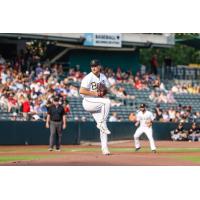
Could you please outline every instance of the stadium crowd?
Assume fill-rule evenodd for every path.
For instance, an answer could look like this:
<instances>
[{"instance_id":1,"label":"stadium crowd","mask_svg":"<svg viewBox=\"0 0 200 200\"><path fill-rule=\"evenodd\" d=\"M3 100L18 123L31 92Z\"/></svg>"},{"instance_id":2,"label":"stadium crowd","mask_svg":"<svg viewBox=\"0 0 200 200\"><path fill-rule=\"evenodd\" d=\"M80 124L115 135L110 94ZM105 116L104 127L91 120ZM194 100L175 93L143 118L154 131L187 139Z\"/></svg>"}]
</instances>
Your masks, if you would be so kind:
<instances>
[{"instance_id":1,"label":"stadium crowd","mask_svg":"<svg viewBox=\"0 0 200 200\"><path fill-rule=\"evenodd\" d=\"M68 84L67 79L65 80L59 81L60 76L63 75L63 71L62 66L57 64L47 65L46 63L42 64L38 61L36 65L33 65L29 70L23 71L21 60L28 61L24 59L18 60L14 60L11 62L5 62L5 60L1 55L0 70L0 103L1 109L13 114L13 118L16 118L17 113L22 113L23 117L22 116L21 120L37 120L44 119L47 111L48 107L52 102L53 97L56 95L60 97L60 101L64 106L66 112L70 112L70 108L67 100L67 96L74 96L79 97L78 89L72 85Z\"/></svg>"},{"instance_id":2,"label":"stadium crowd","mask_svg":"<svg viewBox=\"0 0 200 200\"><path fill-rule=\"evenodd\" d=\"M13 119L16 119L17 113L22 113L22 117L21 120L44 120L45 118L48 107L52 102L54 96L60 96L60 104L63 104L65 109L66 113L70 113L70 108L68 100L68 97L79 97L78 85L72 83L79 83L85 75L86 73L80 71L77 67L69 68L67 72L63 72L63 65L55 63L51 64L47 61L42 63L39 56L44 53L39 46L36 50L30 49L25 53L22 52L21 55L14 59L8 61L0 55L0 105L1 109L13 114ZM105 67L101 70L108 78L111 85L111 93L113 96L125 100L123 101L119 101L115 99L111 99L111 106L117 106L126 105L126 99L130 100L134 102L136 96L127 94L126 89L122 86L117 84L123 83L132 85L135 90L151 91L149 98L152 102L158 103L175 103L176 101L173 95L175 93L187 92L190 93L199 93L200 86L196 85L193 87L190 85L176 85L171 88L171 90L167 90L161 81L159 75L146 73L144 70L133 75L131 71L123 72L119 66L115 73L110 67ZM180 106L177 108L173 108L166 110L161 110L158 104L154 111L157 121L168 122L170 121L175 122L182 121L186 122L191 121L200 121L200 112L192 113L192 106L184 107ZM115 120L120 121L115 112L111 117L111 121Z\"/></svg>"},{"instance_id":3,"label":"stadium crowd","mask_svg":"<svg viewBox=\"0 0 200 200\"><path fill-rule=\"evenodd\" d=\"M155 116L156 121L165 122L193 122L200 123L200 112L192 112L192 107L190 106L182 106L180 105L176 107L171 107L170 109L164 110L160 108L159 103L155 108L154 110Z\"/></svg>"},{"instance_id":4,"label":"stadium crowd","mask_svg":"<svg viewBox=\"0 0 200 200\"><path fill-rule=\"evenodd\" d=\"M172 87L171 91L176 94L184 94L182 93L189 94L200 94L200 86L196 84L193 85L189 82L182 82L178 83L173 86Z\"/></svg>"}]
</instances>

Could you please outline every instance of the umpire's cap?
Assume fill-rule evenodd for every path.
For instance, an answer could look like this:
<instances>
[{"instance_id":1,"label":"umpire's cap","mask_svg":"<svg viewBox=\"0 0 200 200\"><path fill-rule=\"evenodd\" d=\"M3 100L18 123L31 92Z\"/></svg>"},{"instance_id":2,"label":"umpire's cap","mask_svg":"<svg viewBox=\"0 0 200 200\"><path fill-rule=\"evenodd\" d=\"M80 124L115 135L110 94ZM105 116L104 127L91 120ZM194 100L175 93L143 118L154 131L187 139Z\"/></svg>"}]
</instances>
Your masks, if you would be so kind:
<instances>
[{"instance_id":1,"label":"umpire's cap","mask_svg":"<svg viewBox=\"0 0 200 200\"><path fill-rule=\"evenodd\" d=\"M141 105L140 103L140 108L146 108L146 106L143 102Z\"/></svg>"},{"instance_id":2,"label":"umpire's cap","mask_svg":"<svg viewBox=\"0 0 200 200\"><path fill-rule=\"evenodd\" d=\"M60 97L56 96L52 99L56 102L60 101L59 100L59 98Z\"/></svg>"},{"instance_id":3,"label":"umpire's cap","mask_svg":"<svg viewBox=\"0 0 200 200\"><path fill-rule=\"evenodd\" d=\"M100 61L96 59L93 59L92 61L91 59L90 66L96 66L100 65Z\"/></svg>"}]
</instances>

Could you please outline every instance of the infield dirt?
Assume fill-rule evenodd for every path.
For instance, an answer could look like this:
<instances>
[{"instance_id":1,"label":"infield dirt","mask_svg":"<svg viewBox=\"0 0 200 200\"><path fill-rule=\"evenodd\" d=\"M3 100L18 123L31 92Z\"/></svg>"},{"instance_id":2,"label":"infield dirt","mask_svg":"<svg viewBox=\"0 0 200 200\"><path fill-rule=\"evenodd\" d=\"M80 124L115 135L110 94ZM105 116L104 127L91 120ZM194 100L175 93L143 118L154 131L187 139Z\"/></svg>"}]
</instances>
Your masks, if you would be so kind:
<instances>
[{"instance_id":1,"label":"infield dirt","mask_svg":"<svg viewBox=\"0 0 200 200\"><path fill-rule=\"evenodd\" d=\"M150 151L148 141L142 141L142 146L145 150L136 153L134 150L132 141L125 141L123 142L115 142L110 144L111 152L112 154L109 156L105 156L101 154L100 147L97 143L92 144L63 146L61 152L47 152L47 146L0 146L0 157L4 157L15 156L16 158L19 156L27 156L34 157L31 159L23 160L19 160L4 162L0 162L0 165L13 166L191 166L200 165L200 161L194 161L189 158L195 157L196 158L200 157L200 142L181 142L161 141L157 141L156 144L158 148L158 152L155 154Z\"/></svg>"}]
</instances>

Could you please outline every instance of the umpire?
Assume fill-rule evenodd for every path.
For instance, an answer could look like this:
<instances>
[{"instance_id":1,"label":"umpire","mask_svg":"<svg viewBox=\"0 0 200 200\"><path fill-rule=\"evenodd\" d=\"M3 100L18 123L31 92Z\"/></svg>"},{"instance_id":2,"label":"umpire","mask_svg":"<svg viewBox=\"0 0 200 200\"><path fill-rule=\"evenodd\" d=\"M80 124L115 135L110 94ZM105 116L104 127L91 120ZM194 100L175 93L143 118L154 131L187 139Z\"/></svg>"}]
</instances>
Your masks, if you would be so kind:
<instances>
[{"instance_id":1,"label":"umpire","mask_svg":"<svg viewBox=\"0 0 200 200\"><path fill-rule=\"evenodd\" d=\"M59 105L59 97L54 97L53 101L53 105L48 108L48 111L46 123L46 128L49 128L50 126L50 132L49 147L49 151L53 151L54 141L54 137L56 137L55 144L56 142L56 151L60 151L61 141L62 133L62 129L65 129L66 127L66 117L65 112L63 106Z\"/></svg>"}]
</instances>

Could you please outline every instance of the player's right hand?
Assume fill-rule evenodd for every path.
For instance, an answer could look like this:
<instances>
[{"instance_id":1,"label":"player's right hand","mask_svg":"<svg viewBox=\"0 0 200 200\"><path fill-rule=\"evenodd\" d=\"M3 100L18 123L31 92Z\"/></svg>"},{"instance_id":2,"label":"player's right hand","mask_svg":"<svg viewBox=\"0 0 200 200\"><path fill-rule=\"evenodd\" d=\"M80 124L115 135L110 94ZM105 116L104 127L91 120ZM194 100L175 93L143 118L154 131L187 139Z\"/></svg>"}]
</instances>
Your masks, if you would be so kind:
<instances>
[{"instance_id":1,"label":"player's right hand","mask_svg":"<svg viewBox=\"0 0 200 200\"><path fill-rule=\"evenodd\" d=\"M93 93L95 97L99 97L99 95L97 91L94 91Z\"/></svg>"},{"instance_id":2,"label":"player's right hand","mask_svg":"<svg viewBox=\"0 0 200 200\"><path fill-rule=\"evenodd\" d=\"M139 124L138 120L135 124L135 126L138 126Z\"/></svg>"},{"instance_id":3,"label":"player's right hand","mask_svg":"<svg viewBox=\"0 0 200 200\"><path fill-rule=\"evenodd\" d=\"M46 128L49 128L49 123L46 123Z\"/></svg>"}]
</instances>

